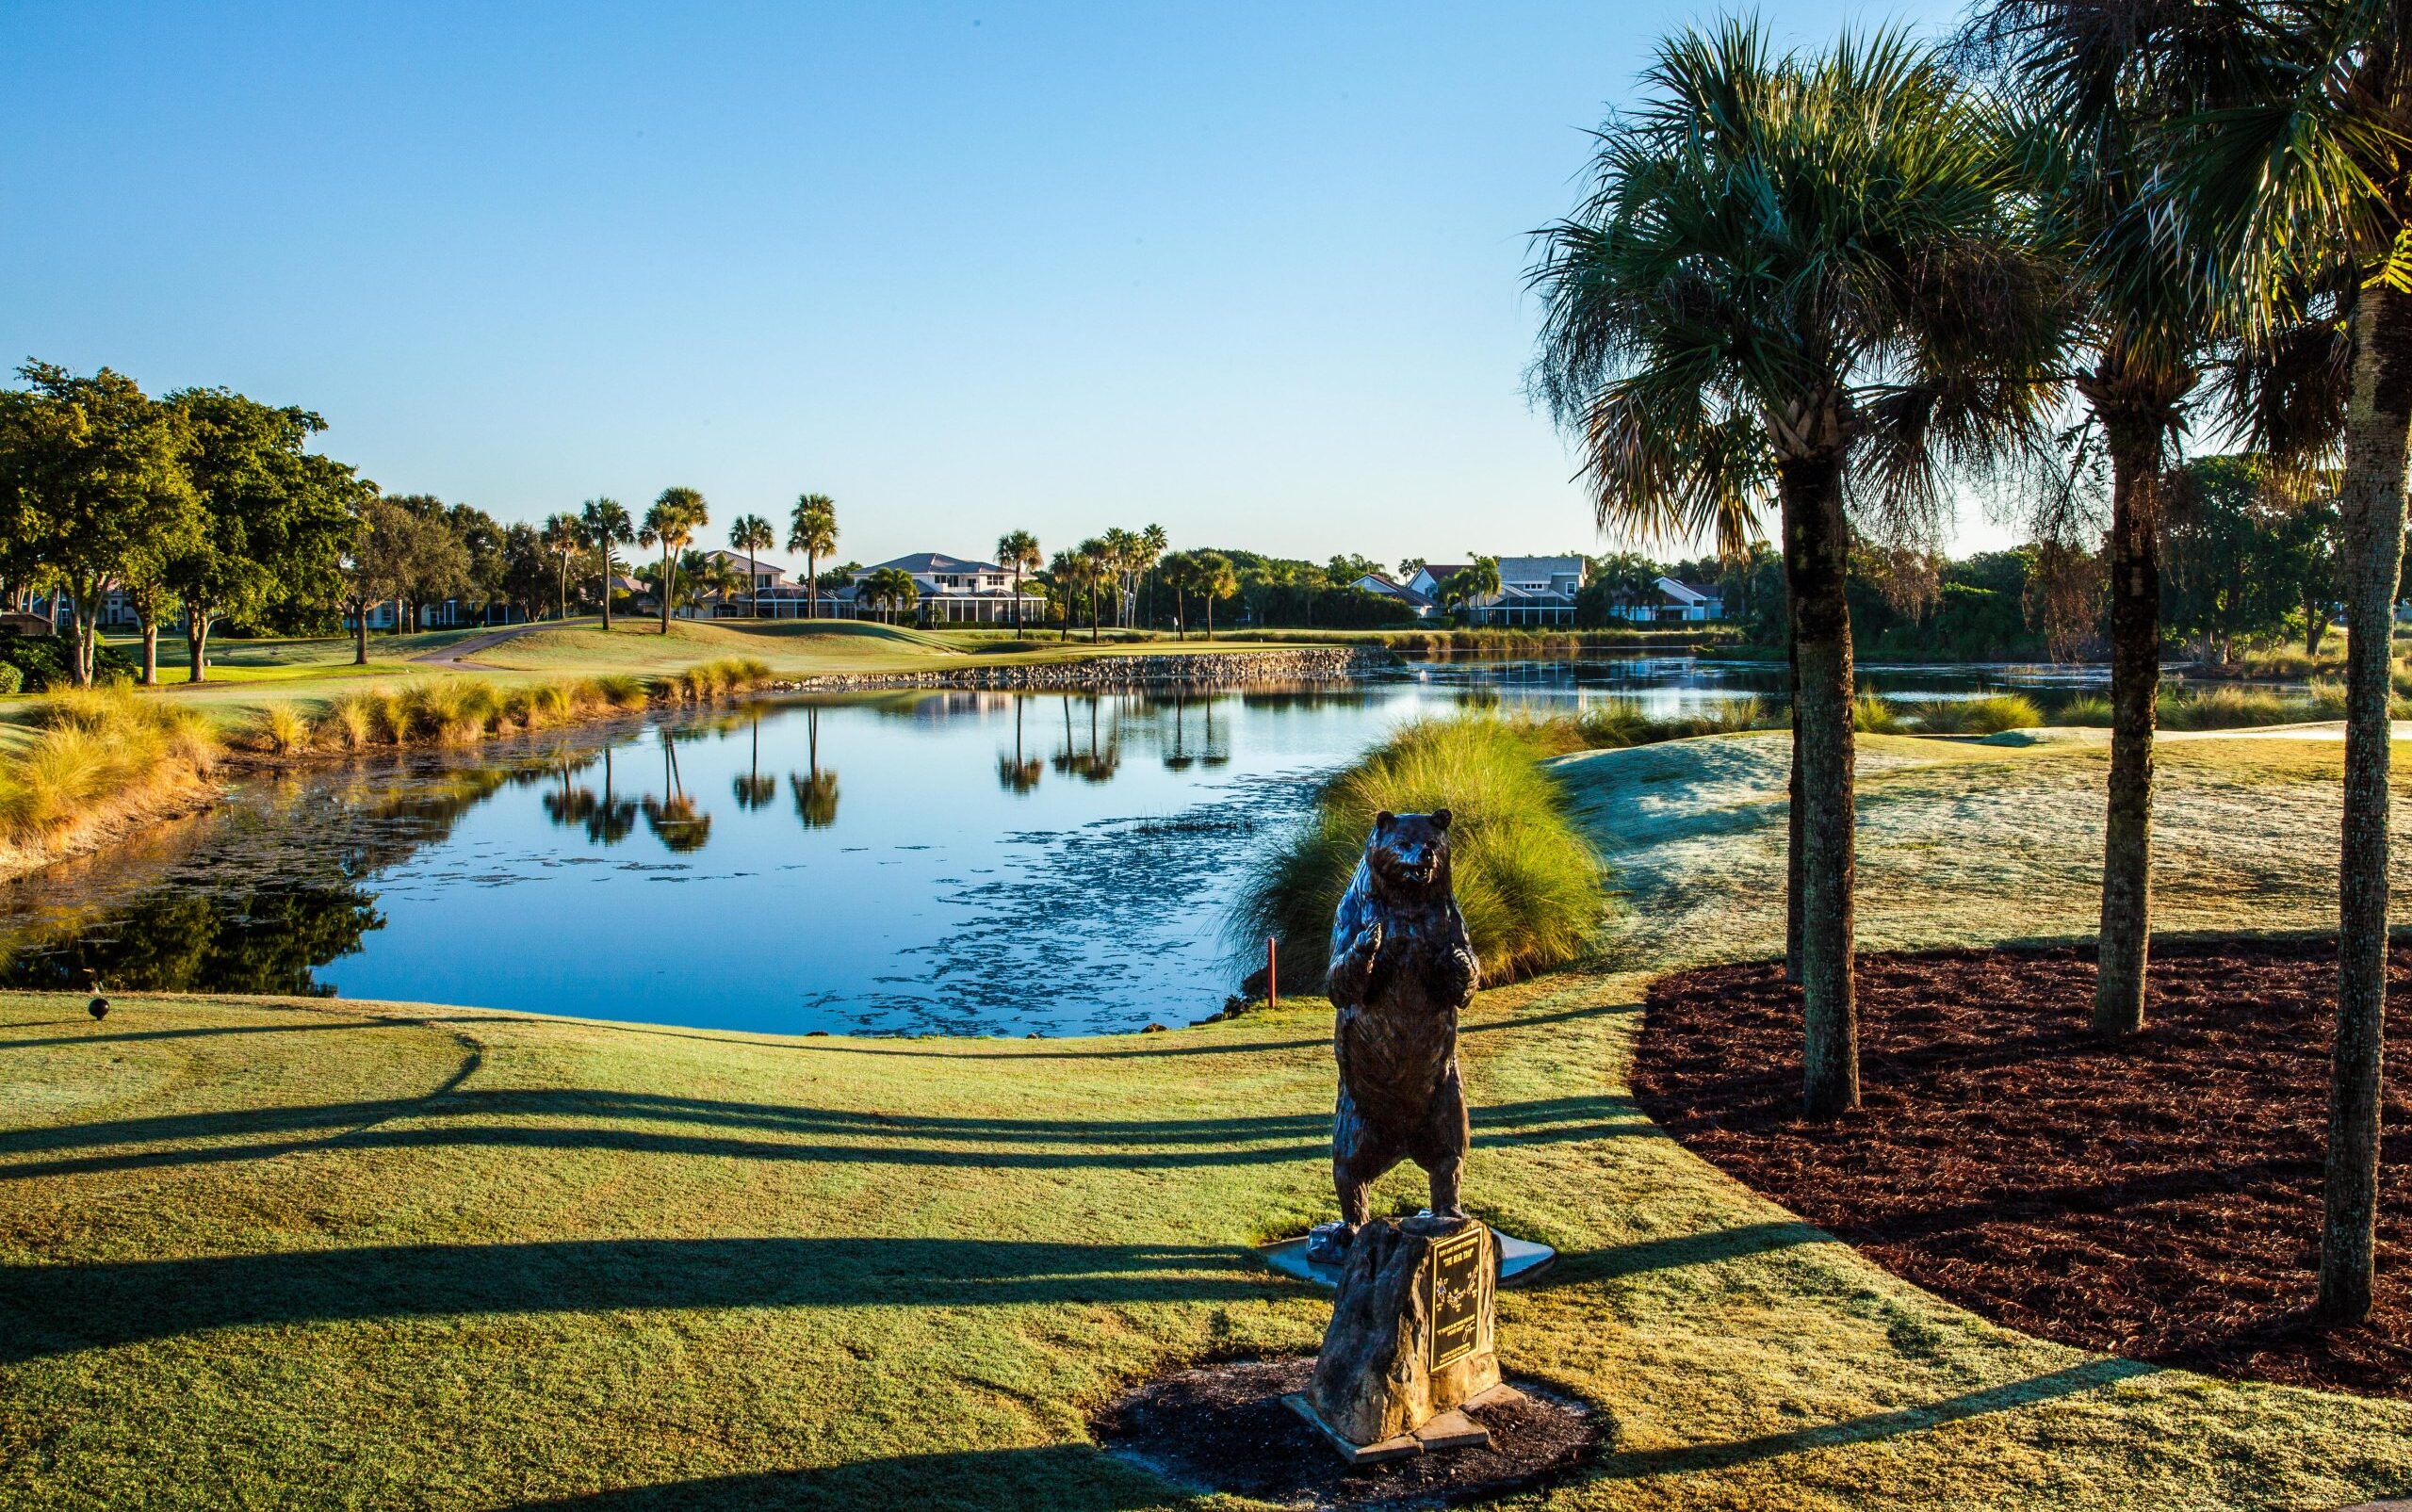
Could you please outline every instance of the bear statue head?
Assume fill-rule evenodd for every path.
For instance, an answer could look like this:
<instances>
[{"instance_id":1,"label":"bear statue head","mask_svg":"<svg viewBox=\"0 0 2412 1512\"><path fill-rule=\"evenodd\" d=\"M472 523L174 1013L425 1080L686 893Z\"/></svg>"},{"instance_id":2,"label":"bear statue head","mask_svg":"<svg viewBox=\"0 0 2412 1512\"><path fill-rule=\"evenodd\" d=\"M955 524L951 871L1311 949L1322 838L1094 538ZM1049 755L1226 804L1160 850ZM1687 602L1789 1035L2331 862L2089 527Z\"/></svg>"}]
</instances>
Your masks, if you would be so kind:
<instances>
[{"instance_id":1,"label":"bear statue head","mask_svg":"<svg viewBox=\"0 0 2412 1512\"><path fill-rule=\"evenodd\" d=\"M1366 863L1382 890L1399 898L1449 893L1452 886L1448 832L1452 818L1450 810L1442 807L1427 814L1393 814L1387 810L1377 813L1367 845Z\"/></svg>"}]
</instances>

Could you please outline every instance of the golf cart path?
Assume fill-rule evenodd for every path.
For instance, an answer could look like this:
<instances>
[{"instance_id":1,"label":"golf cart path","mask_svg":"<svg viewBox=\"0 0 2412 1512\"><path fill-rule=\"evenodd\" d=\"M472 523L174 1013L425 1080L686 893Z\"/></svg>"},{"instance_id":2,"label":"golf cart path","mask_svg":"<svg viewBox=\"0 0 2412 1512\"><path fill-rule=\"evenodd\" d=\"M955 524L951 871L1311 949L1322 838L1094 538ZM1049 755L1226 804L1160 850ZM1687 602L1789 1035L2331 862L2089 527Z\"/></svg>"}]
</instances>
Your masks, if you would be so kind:
<instances>
[{"instance_id":1,"label":"golf cart path","mask_svg":"<svg viewBox=\"0 0 2412 1512\"><path fill-rule=\"evenodd\" d=\"M478 667L483 665L472 659L475 656L543 626L541 623L531 622L467 638L450 645L428 652L412 659L432 665Z\"/></svg>"}]
</instances>

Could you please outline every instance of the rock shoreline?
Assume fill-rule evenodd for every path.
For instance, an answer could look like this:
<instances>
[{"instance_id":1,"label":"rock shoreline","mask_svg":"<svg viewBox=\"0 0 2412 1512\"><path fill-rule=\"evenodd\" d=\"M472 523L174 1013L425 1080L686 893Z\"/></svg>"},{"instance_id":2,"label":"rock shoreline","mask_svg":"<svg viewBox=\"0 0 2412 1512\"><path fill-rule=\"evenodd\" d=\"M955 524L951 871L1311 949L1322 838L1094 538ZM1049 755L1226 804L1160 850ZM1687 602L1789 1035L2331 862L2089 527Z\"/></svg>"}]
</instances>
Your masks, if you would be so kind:
<instances>
[{"instance_id":1,"label":"rock shoreline","mask_svg":"<svg viewBox=\"0 0 2412 1512\"><path fill-rule=\"evenodd\" d=\"M1020 691L1059 690L1112 690L1163 687L1224 688L1269 682L1298 683L1345 682L1397 666L1402 658L1386 649L1353 646L1280 649L1271 651L1092 656L1076 661L1017 664L896 674L828 674L760 684L758 691L801 692L926 688Z\"/></svg>"}]
</instances>

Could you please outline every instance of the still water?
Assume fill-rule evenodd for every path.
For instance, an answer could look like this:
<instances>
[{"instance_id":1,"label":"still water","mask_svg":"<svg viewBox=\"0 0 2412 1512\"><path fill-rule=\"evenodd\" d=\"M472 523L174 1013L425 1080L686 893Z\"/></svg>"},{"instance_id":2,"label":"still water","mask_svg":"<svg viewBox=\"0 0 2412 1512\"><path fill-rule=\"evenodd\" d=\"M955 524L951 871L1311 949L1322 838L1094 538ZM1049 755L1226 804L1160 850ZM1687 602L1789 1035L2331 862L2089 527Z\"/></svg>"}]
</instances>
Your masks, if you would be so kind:
<instances>
[{"instance_id":1,"label":"still water","mask_svg":"<svg viewBox=\"0 0 2412 1512\"><path fill-rule=\"evenodd\" d=\"M52 870L0 893L0 983L80 987L92 972L112 988L268 992L416 1000L774 1032L1090 1033L1186 1023L1218 1010L1251 961L1226 937L1232 896L1252 857L1306 811L1318 781L1404 722L1475 704L1559 707L1628 697L1663 715L1777 691L1782 668L1677 658L1419 661L1361 685L1190 694L1027 694L926 691L742 706L240 783L229 802L124 854ZM2066 685L2054 668L1871 670L1868 686L1909 696Z\"/></svg>"}]
</instances>

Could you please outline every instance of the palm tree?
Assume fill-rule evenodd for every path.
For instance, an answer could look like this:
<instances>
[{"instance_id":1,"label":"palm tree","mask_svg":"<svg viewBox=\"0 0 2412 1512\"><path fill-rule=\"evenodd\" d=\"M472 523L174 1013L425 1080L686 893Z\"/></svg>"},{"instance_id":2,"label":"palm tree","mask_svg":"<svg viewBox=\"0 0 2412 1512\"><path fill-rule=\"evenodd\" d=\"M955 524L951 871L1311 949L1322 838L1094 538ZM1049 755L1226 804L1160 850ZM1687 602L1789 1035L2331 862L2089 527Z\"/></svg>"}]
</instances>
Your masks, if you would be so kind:
<instances>
[{"instance_id":1,"label":"palm tree","mask_svg":"<svg viewBox=\"0 0 2412 1512\"><path fill-rule=\"evenodd\" d=\"M910 574L898 567L883 567L871 573L861 580L858 591L872 606L885 609L890 625L895 623L895 613L900 610L910 611L920 601L918 584Z\"/></svg>"},{"instance_id":2,"label":"palm tree","mask_svg":"<svg viewBox=\"0 0 2412 1512\"><path fill-rule=\"evenodd\" d=\"M1062 614L1059 641L1067 642L1072 621L1072 608L1090 570L1087 560L1077 551L1059 550L1050 559L1048 577Z\"/></svg>"},{"instance_id":3,"label":"palm tree","mask_svg":"<svg viewBox=\"0 0 2412 1512\"><path fill-rule=\"evenodd\" d=\"M1198 586L1198 573L1193 555L1188 553L1174 553L1164 558L1158 565L1158 580L1175 592L1177 639L1185 642L1185 595Z\"/></svg>"},{"instance_id":4,"label":"palm tree","mask_svg":"<svg viewBox=\"0 0 2412 1512\"><path fill-rule=\"evenodd\" d=\"M1236 573L1229 558L1216 551L1201 550L1191 554L1195 576L1192 585L1205 604L1205 639L1212 642L1214 634L1213 617L1214 602L1236 595L1239 587Z\"/></svg>"},{"instance_id":5,"label":"palm tree","mask_svg":"<svg viewBox=\"0 0 2412 1512\"><path fill-rule=\"evenodd\" d=\"M2079 371L2074 380L2110 465L2112 514L2108 545L2111 610L2112 736L2094 1024L2103 1032L2134 1032L2143 1026L2151 910L2150 832L2154 727L2159 686L2160 541L2173 450L2216 328L2208 242L2161 189L2171 171L2161 122L2198 101L2200 87L2182 67L2160 66L2124 44L2132 21L2100 6L2060 0L1997 0L1971 29L1972 51L1994 61L2016 102L2012 122L2045 247L2067 252Z\"/></svg>"},{"instance_id":6,"label":"palm tree","mask_svg":"<svg viewBox=\"0 0 2412 1512\"><path fill-rule=\"evenodd\" d=\"M1023 628L1021 595L1025 571L1036 571L1044 560L1038 541L1033 533L1025 529L1017 529L1001 536L997 544L997 561L1013 572L1015 592L1014 623L1016 634L1019 635Z\"/></svg>"},{"instance_id":7,"label":"palm tree","mask_svg":"<svg viewBox=\"0 0 2412 1512\"><path fill-rule=\"evenodd\" d=\"M2290 463L2341 458L2338 560L2347 610L2345 770L2340 856L2339 985L2324 1181L2317 1316L2333 1324L2366 1320L2374 1286L2389 888L2391 633L2405 532L2407 450L2412 448L2412 393L2400 375L2412 333L2412 17L2378 0L2289 0L2289 4L2148 8L2118 40L2125 67L2178 70L2203 84L2202 106L2170 122L2173 194L2219 248L2225 296L2240 318L2250 365L2299 336L2317 380L2296 415L2258 428L2264 440L2284 439Z\"/></svg>"},{"instance_id":8,"label":"palm tree","mask_svg":"<svg viewBox=\"0 0 2412 1512\"><path fill-rule=\"evenodd\" d=\"M1141 571L1144 582L1148 573L1163 561L1169 548L1169 536L1160 524L1149 524L1139 533L1142 564ZM1152 586L1148 591L1148 601L1140 618L1152 626Z\"/></svg>"},{"instance_id":9,"label":"palm tree","mask_svg":"<svg viewBox=\"0 0 2412 1512\"><path fill-rule=\"evenodd\" d=\"M611 622L611 602L616 566L615 546L634 544L634 528L627 510L615 500L606 496L587 500L582 507L580 521L586 542L597 554L603 631L609 632Z\"/></svg>"},{"instance_id":10,"label":"palm tree","mask_svg":"<svg viewBox=\"0 0 2412 1512\"><path fill-rule=\"evenodd\" d=\"M1103 565L1115 587L1115 602L1117 628L1125 626L1131 611L1133 579L1142 545L1137 532L1115 527L1105 531L1101 539Z\"/></svg>"},{"instance_id":11,"label":"palm tree","mask_svg":"<svg viewBox=\"0 0 2412 1512\"><path fill-rule=\"evenodd\" d=\"M1833 1117L1859 1101L1853 958L1853 680L1845 565L1850 543L1847 496L1884 521L1931 525L1944 472L2038 430L2060 333L2048 287L2012 213L2016 182L1996 139L1941 61L1897 32L1844 40L1825 56L1774 56L1760 27L1738 21L1667 40L1645 75L1646 100L1600 137L1593 188L1573 217L1542 232L1532 279L1545 304L1534 388L1580 445L1598 524L1635 535L1717 539L1722 551L1739 551L1771 497L1781 515L1799 686L1795 753L1802 796L1802 967L1805 1026L1804 1104L1811 1117Z\"/></svg>"},{"instance_id":12,"label":"palm tree","mask_svg":"<svg viewBox=\"0 0 2412 1512\"><path fill-rule=\"evenodd\" d=\"M1100 620L1098 590L1112 578L1116 571L1117 560L1115 548L1106 539L1092 538L1080 543L1077 552L1084 564L1082 581L1087 592L1092 645L1099 642Z\"/></svg>"},{"instance_id":13,"label":"palm tree","mask_svg":"<svg viewBox=\"0 0 2412 1512\"><path fill-rule=\"evenodd\" d=\"M1503 591L1495 558L1475 556L1469 565L1454 574L1438 588L1444 607L1457 610L1476 599L1494 597Z\"/></svg>"},{"instance_id":14,"label":"palm tree","mask_svg":"<svg viewBox=\"0 0 2412 1512\"><path fill-rule=\"evenodd\" d=\"M807 561L807 617L816 617L819 590L817 564L820 555L835 553L839 534L834 501L829 496L815 493L799 496L791 514L788 551L805 553Z\"/></svg>"},{"instance_id":15,"label":"palm tree","mask_svg":"<svg viewBox=\"0 0 2412 1512\"><path fill-rule=\"evenodd\" d=\"M708 507L700 492L688 487L675 486L665 489L647 512L639 539L648 548L659 546L661 556L657 590L660 600L660 634L668 635L676 577L676 555L693 542L694 532L709 522Z\"/></svg>"},{"instance_id":16,"label":"palm tree","mask_svg":"<svg viewBox=\"0 0 2412 1512\"><path fill-rule=\"evenodd\" d=\"M774 548L776 538L771 524L759 515L749 513L739 517L732 525L730 539L732 548L746 553L748 565L747 583L751 591L753 616L760 618L760 599L759 577L755 558L757 552Z\"/></svg>"},{"instance_id":17,"label":"palm tree","mask_svg":"<svg viewBox=\"0 0 2412 1512\"><path fill-rule=\"evenodd\" d=\"M566 620L566 585L571 563L584 546L584 528L579 517L563 512L557 512L548 516L539 537L542 548L556 559L558 618Z\"/></svg>"}]
</instances>

